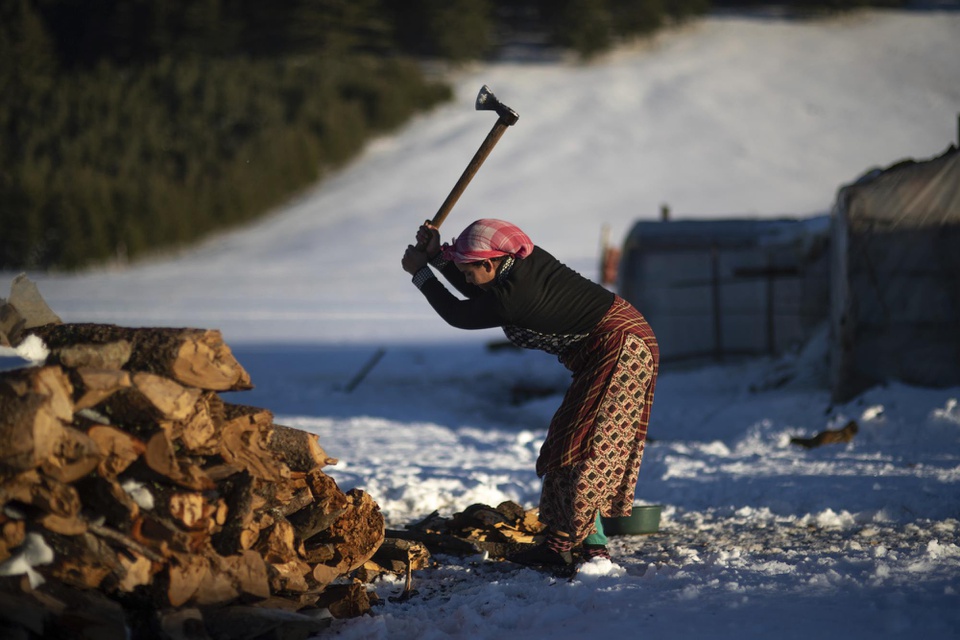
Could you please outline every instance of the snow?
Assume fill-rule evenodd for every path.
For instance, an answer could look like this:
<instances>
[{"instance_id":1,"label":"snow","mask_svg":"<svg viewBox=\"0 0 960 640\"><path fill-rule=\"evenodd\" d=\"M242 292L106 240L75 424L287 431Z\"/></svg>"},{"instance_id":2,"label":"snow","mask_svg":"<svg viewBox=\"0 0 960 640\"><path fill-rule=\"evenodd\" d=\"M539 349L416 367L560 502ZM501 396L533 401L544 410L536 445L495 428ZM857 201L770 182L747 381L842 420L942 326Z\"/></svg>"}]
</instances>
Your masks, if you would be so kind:
<instances>
[{"instance_id":1,"label":"snow","mask_svg":"<svg viewBox=\"0 0 960 640\"><path fill-rule=\"evenodd\" d=\"M864 11L840 19L801 21L758 15L715 15L587 64L530 57L469 67L456 75L456 101L375 142L352 166L255 225L216 237L199 246L134 266L99 269L77 275L29 273L52 309L66 321L218 328L249 372L257 388L228 399L273 410L277 422L315 432L338 464L327 469L342 487L368 490L395 529L437 511L449 515L476 502L536 504L540 488L533 464L569 374L545 353L489 349L498 332L460 332L442 325L399 267L400 257L422 219L431 218L493 123L489 112L474 113L473 100L484 83L521 116L504 136L442 228L446 239L478 217L502 217L518 223L540 244L589 277L596 277L602 226L617 243L637 219L655 219L666 202L676 218L816 216L828 212L837 189L875 166L940 154L955 139L960 99L960 12L949 8L908 12ZM665 506L657 534L611 537L612 561L594 560L571 581L483 559L438 556L436 567L414 574L415 598L398 602L402 579L375 583L381 602L371 616L334 622L326 638L578 638L582 637L757 638L957 638L960 619L960 388L922 389L891 382L842 405L832 405L824 383L825 334L804 349L781 357L691 367L665 366L658 385L637 500ZM861 427L851 442L807 450L789 442L853 420ZM543 397L512 403L512 390L521 383L549 389Z\"/></svg>"},{"instance_id":2,"label":"snow","mask_svg":"<svg viewBox=\"0 0 960 640\"><path fill-rule=\"evenodd\" d=\"M54 559L54 552L39 533L27 533L24 541L13 553L9 558L0 564L0 576L6 576L27 575L31 588L37 588L45 582L43 576L33 567L51 563Z\"/></svg>"},{"instance_id":3,"label":"snow","mask_svg":"<svg viewBox=\"0 0 960 640\"><path fill-rule=\"evenodd\" d=\"M43 363L49 355L49 351L41 339L34 335L29 335L15 347L8 347L0 346L0 371Z\"/></svg>"}]
</instances>

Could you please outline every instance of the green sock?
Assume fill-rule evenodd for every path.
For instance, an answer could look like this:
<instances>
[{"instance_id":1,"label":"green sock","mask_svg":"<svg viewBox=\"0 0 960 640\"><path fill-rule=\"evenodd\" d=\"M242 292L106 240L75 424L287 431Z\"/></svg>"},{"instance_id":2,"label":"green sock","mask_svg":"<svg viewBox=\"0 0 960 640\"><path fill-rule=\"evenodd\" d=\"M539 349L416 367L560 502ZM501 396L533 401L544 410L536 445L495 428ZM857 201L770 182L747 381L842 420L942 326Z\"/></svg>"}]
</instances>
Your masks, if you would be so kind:
<instances>
[{"instance_id":1,"label":"green sock","mask_svg":"<svg viewBox=\"0 0 960 640\"><path fill-rule=\"evenodd\" d=\"M598 512L595 523L596 525L597 533L588 535L583 542L584 545L593 545L606 546L608 539L604 532L599 512Z\"/></svg>"}]
</instances>

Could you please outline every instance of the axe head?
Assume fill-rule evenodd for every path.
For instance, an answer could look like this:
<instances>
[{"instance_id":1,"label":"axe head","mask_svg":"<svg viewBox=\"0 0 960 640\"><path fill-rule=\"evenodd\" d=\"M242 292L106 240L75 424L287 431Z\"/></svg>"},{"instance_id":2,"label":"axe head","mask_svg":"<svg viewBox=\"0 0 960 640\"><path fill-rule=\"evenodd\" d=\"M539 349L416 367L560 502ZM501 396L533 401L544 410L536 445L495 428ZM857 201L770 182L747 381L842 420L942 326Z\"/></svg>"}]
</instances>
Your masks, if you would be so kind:
<instances>
[{"instance_id":1,"label":"axe head","mask_svg":"<svg viewBox=\"0 0 960 640\"><path fill-rule=\"evenodd\" d=\"M512 125L516 123L519 117L515 111L499 101L486 84L480 90L476 100L476 110L492 110L497 113L501 121L508 125Z\"/></svg>"}]
</instances>

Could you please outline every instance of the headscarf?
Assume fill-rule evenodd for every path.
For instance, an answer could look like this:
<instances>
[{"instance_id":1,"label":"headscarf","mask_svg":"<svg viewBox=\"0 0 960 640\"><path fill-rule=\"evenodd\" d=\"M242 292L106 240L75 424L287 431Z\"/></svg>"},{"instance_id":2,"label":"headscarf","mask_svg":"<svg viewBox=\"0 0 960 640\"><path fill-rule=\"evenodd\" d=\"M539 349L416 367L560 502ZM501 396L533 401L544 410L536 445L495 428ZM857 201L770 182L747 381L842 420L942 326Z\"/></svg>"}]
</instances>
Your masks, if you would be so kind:
<instances>
[{"instance_id":1,"label":"headscarf","mask_svg":"<svg viewBox=\"0 0 960 640\"><path fill-rule=\"evenodd\" d=\"M443 245L443 258L458 263L466 263L504 256L510 256L521 260L532 252L534 246L528 235L511 223L495 219L480 219L469 225L452 243Z\"/></svg>"}]
</instances>

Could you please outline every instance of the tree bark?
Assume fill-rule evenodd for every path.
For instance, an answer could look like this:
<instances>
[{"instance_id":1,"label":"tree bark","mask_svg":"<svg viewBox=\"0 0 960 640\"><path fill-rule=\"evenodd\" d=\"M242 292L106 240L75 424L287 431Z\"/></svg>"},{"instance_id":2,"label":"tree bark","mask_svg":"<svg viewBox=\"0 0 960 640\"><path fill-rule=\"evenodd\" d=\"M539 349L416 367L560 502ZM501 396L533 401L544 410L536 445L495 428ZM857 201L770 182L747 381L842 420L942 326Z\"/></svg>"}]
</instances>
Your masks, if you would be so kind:
<instances>
[{"instance_id":1,"label":"tree bark","mask_svg":"<svg viewBox=\"0 0 960 640\"><path fill-rule=\"evenodd\" d=\"M337 459L329 456L319 443L319 437L301 430L274 424L268 442L268 448L275 453L294 471L307 472L319 467L337 464Z\"/></svg>"}]
</instances>

